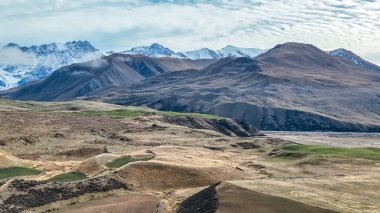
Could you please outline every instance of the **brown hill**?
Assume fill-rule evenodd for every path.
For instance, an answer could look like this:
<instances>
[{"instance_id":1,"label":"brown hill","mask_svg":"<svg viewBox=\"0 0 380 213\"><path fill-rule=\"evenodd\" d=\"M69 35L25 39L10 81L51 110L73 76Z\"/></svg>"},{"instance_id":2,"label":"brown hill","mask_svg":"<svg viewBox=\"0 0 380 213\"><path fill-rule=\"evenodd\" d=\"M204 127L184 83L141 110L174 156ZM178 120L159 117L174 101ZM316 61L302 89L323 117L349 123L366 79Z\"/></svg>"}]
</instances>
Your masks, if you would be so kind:
<instances>
[{"instance_id":1,"label":"brown hill","mask_svg":"<svg viewBox=\"0 0 380 213\"><path fill-rule=\"evenodd\" d=\"M12 90L6 95L14 99L44 101L58 101L69 100L86 95L91 92L110 87L123 87L132 83L137 82L162 73L186 69L202 69L215 60L195 60L168 58L151 58L140 55L135 55L113 54L113 55L83 63L75 64L70 65L57 70L49 77L42 81L32 83L18 89Z\"/></svg>"},{"instance_id":2,"label":"brown hill","mask_svg":"<svg viewBox=\"0 0 380 213\"><path fill-rule=\"evenodd\" d=\"M200 71L183 71L172 73L167 73L126 87L112 88L90 94L90 98L103 100L119 104L134 105L143 105L162 110L199 112L219 115L248 121L260 129L269 130L317 130L340 131L380 131L380 94L378 88L380 88L380 74L349 63L341 59L329 55L323 51L311 45L295 43L287 43L278 46L254 59L244 58L225 58Z\"/></svg>"},{"instance_id":3,"label":"brown hill","mask_svg":"<svg viewBox=\"0 0 380 213\"><path fill-rule=\"evenodd\" d=\"M312 206L292 200L280 197L270 195L250 190L226 182L221 184L215 184L187 198L180 206L177 211L177 213L206 212L216 212L224 213L238 212L240 213L251 212L254 208L254 212L261 213L290 213L294 212L315 213L333 213L333 211Z\"/></svg>"}]
</instances>

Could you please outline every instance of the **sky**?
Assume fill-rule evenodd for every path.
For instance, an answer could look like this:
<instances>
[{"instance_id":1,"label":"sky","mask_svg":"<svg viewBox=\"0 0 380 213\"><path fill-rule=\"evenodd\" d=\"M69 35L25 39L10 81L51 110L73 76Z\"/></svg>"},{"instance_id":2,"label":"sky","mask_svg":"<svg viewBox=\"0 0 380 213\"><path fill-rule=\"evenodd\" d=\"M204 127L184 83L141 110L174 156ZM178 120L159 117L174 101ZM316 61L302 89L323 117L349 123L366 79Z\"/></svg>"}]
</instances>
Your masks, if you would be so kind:
<instances>
[{"instance_id":1,"label":"sky","mask_svg":"<svg viewBox=\"0 0 380 213\"><path fill-rule=\"evenodd\" d=\"M103 51L122 51L135 46L146 45L156 42L177 51L191 50L206 47L213 49L219 49L229 44L242 47L271 48L277 44L293 41L312 44L324 50L330 50L338 48L348 49L375 63L380 64L380 0L228 0L198 0L49 0L0 0L0 46L12 42L25 46L55 42L64 42L74 40L88 40L97 48Z\"/></svg>"}]
</instances>

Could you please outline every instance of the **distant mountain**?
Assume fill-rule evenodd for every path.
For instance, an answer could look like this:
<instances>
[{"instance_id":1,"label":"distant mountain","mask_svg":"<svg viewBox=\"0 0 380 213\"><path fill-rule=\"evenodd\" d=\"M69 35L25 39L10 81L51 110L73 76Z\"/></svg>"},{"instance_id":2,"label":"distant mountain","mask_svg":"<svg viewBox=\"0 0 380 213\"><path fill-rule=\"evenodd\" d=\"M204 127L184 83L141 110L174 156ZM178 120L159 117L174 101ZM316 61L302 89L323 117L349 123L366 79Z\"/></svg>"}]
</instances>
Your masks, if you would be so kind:
<instances>
[{"instance_id":1,"label":"distant mountain","mask_svg":"<svg viewBox=\"0 0 380 213\"><path fill-rule=\"evenodd\" d=\"M267 50L252 48L241 48L230 45L225 47L220 50L212 50L207 48L203 48L196 50L180 52L175 52L172 50L159 44L155 43L149 46L144 46L136 47L126 51L120 53L126 54L130 54L134 55L138 54L147 56L152 57L164 57L181 58L185 58L193 60L202 59L218 59L228 57L255 57L260 54L265 52Z\"/></svg>"},{"instance_id":2,"label":"distant mountain","mask_svg":"<svg viewBox=\"0 0 380 213\"><path fill-rule=\"evenodd\" d=\"M152 45L148 46L143 46L135 47L129 50L121 52L122 54L126 54L137 55L137 54L146 56L151 57L169 57L175 54L175 52L166 47L163 46L157 43L153 43Z\"/></svg>"},{"instance_id":3,"label":"distant mountain","mask_svg":"<svg viewBox=\"0 0 380 213\"><path fill-rule=\"evenodd\" d=\"M23 47L13 43L9 43L9 44L0 49L0 90L24 85L27 83L37 79L41 79L49 75L57 69L70 64L83 62L98 58L99 58L103 55L87 41L73 41L62 44L58 43L45 44L38 46L34 45L29 47Z\"/></svg>"},{"instance_id":4,"label":"distant mountain","mask_svg":"<svg viewBox=\"0 0 380 213\"><path fill-rule=\"evenodd\" d=\"M220 115L227 117L245 120L262 130L299 130L308 131L312 130L327 131L380 131L380 73L374 72L341 59L330 55L312 45L295 43L288 43L279 45L254 59L250 58L224 58L202 70L196 71L182 71L162 74L124 87L109 88L88 94L90 99L99 99L109 102L126 105L142 105L162 110L186 112L197 112Z\"/></svg>"},{"instance_id":5,"label":"distant mountain","mask_svg":"<svg viewBox=\"0 0 380 213\"><path fill-rule=\"evenodd\" d=\"M221 57L218 53L214 51L207 48L202 48L202 49L190 51L180 52L180 54L185 56L187 58L192 60L201 59L220 59Z\"/></svg>"},{"instance_id":6,"label":"distant mountain","mask_svg":"<svg viewBox=\"0 0 380 213\"><path fill-rule=\"evenodd\" d=\"M178 70L197 69L202 69L216 61L212 60L197 60L166 58L153 58L141 55L113 54L112 55L82 63L78 63L63 67L57 70L52 74L43 80L20 88L14 89L7 93L8 97L15 99L43 101L58 101L69 100L86 95L94 91L115 87L124 87L130 84L167 72L173 72Z\"/></svg>"},{"instance_id":7,"label":"distant mountain","mask_svg":"<svg viewBox=\"0 0 380 213\"><path fill-rule=\"evenodd\" d=\"M331 56L338 57L348 62L365 68L366 69L375 71L380 72L380 66L378 66L363 59L359 56L350 51L341 48L339 49L338 49L331 51L328 52Z\"/></svg>"},{"instance_id":8,"label":"distant mountain","mask_svg":"<svg viewBox=\"0 0 380 213\"><path fill-rule=\"evenodd\" d=\"M253 58L267 51L268 50L253 48L243 48L237 47L230 45L229 45L217 51L220 56L223 57L249 57Z\"/></svg>"}]
</instances>

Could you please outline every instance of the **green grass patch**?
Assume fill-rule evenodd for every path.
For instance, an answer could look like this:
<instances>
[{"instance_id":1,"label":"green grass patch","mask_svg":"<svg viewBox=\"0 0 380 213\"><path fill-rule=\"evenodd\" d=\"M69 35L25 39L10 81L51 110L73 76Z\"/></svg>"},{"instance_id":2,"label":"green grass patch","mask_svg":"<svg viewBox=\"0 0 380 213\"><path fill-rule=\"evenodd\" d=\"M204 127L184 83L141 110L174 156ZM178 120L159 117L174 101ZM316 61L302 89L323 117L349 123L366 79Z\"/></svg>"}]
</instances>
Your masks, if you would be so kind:
<instances>
[{"instance_id":1,"label":"green grass patch","mask_svg":"<svg viewBox=\"0 0 380 213\"><path fill-rule=\"evenodd\" d=\"M122 156L124 157L117 158L111 161L106 163L106 166L111 169L118 168L132 162L142 161L146 161L152 159L152 157L146 158L141 158L135 159L137 158L133 158L130 156Z\"/></svg>"},{"instance_id":2,"label":"green grass patch","mask_svg":"<svg viewBox=\"0 0 380 213\"><path fill-rule=\"evenodd\" d=\"M22 176L38 175L39 174L43 172L41 171L33 168L21 167L10 167L6 168L0 168L0 179L4 179L13 177Z\"/></svg>"},{"instance_id":3,"label":"green grass patch","mask_svg":"<svg viewBox=\"0 0 380 213\"><path fill-rule=\"evenodd\" d=\"M318 156L346 157L355 158L360 158L372 160L380 160L380 148L350 148L334 147L330 147L310 145L287 145L282 148L282 151L279 157L297 158L301 158L305 157L309 155Z\"/></svg>"},{"instance_id":4,"label":"green grass patch","mask_svg":"<svg viewBox=\"0 0 380 213\"><path fill-rule=\"evenodd\" d=\"M87 177L86 175L80 172L66 172L68 173L63 173L55 176L49 179L48 181L53 182L69 182L81 180L86 179Z\"/></svg>"},{"instance_id":5,"label":"green grass patch","mask_svg":"<svg viewBox=\"0 0 380 213\"><path fill-rule=\"evenodd\" d=\"M213 119L222 119L224 118L214 115L205 114L199 113L183 113L179 112L163 111L152 111L141 109L116 109L118 110L102 111L85 111L78 113L80 114L88 116L105 116L117 119L125 119L123 118L132 119L137 118L137 117L149 114L163 115L168 116L188 116L204 118Z\"/></svg>"}]
</instances>

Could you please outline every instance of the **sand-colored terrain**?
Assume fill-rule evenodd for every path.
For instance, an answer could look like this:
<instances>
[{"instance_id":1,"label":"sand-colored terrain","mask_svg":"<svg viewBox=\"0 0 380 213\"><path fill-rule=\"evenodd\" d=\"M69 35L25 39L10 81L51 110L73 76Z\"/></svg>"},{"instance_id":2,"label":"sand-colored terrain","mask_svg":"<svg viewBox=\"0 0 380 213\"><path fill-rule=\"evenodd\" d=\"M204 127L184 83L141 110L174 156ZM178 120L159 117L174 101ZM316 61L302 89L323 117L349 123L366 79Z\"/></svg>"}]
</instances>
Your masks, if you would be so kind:
<instances>
[{"instance_id":1,"label":"sand-colored terrain","mask_svg":"<svg viewBox=\"0 0 380 213\"><path fill-rule=\"evenodd\" d=\"M32 163L25 160L20 159L4 151L0 150L0 168L3 168L13 166L24 166L29 165Z\"/></svg>"},{"instance_id":2,"label":"sand-colored terrain","mask_svg":"<svg viewBox=\"0 0 380 213\"><path fill-rule=\"evenodd\" d=\"M342 147L375 147L380 148L380 133L356 133L352 132L348 133L330 132L265 132L265 134L271 137L279 138L292 141L303 144L318 145L322 145Z\"/></svg>"},{"instance_id":3,"label":"sand-colored terrain","mask_svg":"<svg viewBox=\"0 0 380 213\"><path fill-rule=\"evenodd\" d=\"M84 101L50 105L50 103L18 102L2 102L0 117L1 138L4 142L0 147L0 168L26 167L40 170L41 174L0 179L0 212L183 212L190 212L195 208L205 208L213 212L250 212L253 208L260 212L377 212L380 207L378 200L380 200L380 162L375 155L370 158L366 156L351 157L336 155L314 155L308 154L289 156L281 156L284 146L301 142L301 138L265 136L247 137L228 136L210 129L198 129L166 122L160 115L148 114L131 118L114 118L106 116L80 114L88 109ZM109 110L120 109L120 106L90 102L89 107L93 110ZM51 181L58 175L62 175L68 182ZM37 110L48 106L53 108L49 111ZM361 138L361 143L365 145L365 138ZM370 139L367 143L371 144L374 140Z\"/></svg>"},{"instance_id":4,"label":"sand-colored terrain","mask_svg":"<svg viewBox=\"0 0 380 213\"><path fill-rule=\"evenodd\" d=\"M131 193L123 196L112 197L90 201L85 203L72 206L65 209L61 211L57 211L57 213L105 213L103 212L112 213L126 213L124 212L133 213L156 213L159 209L159 205L160 199L156 196L152 194L135 193Z\"/></svg>"}]
</instances>

